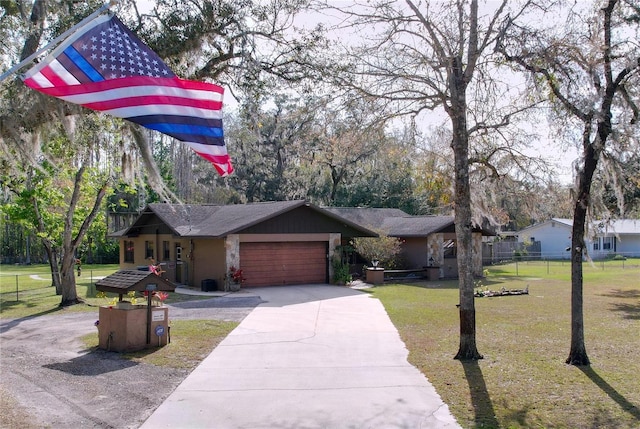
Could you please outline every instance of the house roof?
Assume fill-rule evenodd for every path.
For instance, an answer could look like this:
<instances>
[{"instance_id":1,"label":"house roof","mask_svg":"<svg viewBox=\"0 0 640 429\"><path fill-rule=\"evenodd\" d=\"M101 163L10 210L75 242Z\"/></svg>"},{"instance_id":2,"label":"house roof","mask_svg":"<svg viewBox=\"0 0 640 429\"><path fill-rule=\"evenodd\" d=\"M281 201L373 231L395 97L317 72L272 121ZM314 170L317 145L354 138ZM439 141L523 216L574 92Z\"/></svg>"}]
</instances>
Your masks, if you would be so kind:
<instances>
[{"instance_id":1,"label":"house roof","mask_svg":"<svg viewBox=\"0 0 640 429\"><path fill-rule=\"evenodd\" d=\"M227 205L149 204L134 223L127 229L114 233L113 236L124 236L147 224L151 216L155 216L172 231L175 235L185 237L202 237L221 238L231 234L236 233L300 207L306 207L336 220L369 236L378 236L374 232L361 225L334 213L328 212L303 200L264 202L233 205Z\"/></svg>"},{"instance_id":2,"label":"house roof","mask_svg":"<svg viewBox=\"0 0 640 429\"><path fill-rule=\"evenodd\" d=\"M629 234L633 234L640 235L640 219L620 219L608 223L604 222L597 222L596 228L597 226L598 233L607 233L624 235Z\"/></svg>"},{"instance_id":3,"label":"house roof","mask_svg":"<svg viewBox=\"0 0 640 429\"><path fill-rule=\"evenodd\" d=\"M417 216L415 217L407 217L387 218L382 225L382 228L389 231L389 235L401 237L422 237L434 233L447 231L448 232L454 232L454 216Z\"/></svg>"},{"instance_id":4,"label":"house roof","mask_svg":"<svg viewBox=\"0 0 640 429\"><path fill-rule=\"evenodd\" d=\"M369 228L378 228L383 230L386 234L396 237L423 237L433 233L440 232L449 229L453 232L454 224L454 216L412 216L399 209L387 208L353 208L325 207L324 209L342 216L343 217Z\"/></svg>"},{"instance_id":5,"label":"house roof","mask_svg":"<svg viewBox=\"0 0 640 429\"><path fill-rule=\"evenodd\" d=\"M120 294L124 294L131 291L145 291L147 286L151 284L156 284L155 290L160 291L174 291L176 286L167 280L160 277L150 271L132 270L121 270L95 282L96 290L106 292L111 292Z\"/></svg>"},{"instance_id":6,"label":"house roof","mask_svg":"<svg viewBox=\"0 0 640 429\"><path fill-rule=\"evenodd\" d=\"M599 235L608 234L616 234L620 235L633 234L640 234L640 219L621 219L608 221L598 220L591 222L590 228L592 233ZM554 222L562 225L571 228L573 224L573 220L564 218L553 218L550 220L521 229L521 232L540 227L549 223Z\"/></svg>"}]
</instances>

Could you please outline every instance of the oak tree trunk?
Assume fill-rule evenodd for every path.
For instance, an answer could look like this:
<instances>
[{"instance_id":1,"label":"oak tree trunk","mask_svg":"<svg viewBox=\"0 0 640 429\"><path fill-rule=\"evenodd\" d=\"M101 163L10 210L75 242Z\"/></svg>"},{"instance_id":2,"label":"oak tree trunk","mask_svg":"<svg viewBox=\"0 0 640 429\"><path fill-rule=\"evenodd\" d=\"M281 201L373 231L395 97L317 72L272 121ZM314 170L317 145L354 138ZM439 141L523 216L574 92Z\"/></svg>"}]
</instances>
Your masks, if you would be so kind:
<instances>
[{"instance_id":1,"label":"oak tree trunk","mask_svg":"<svg viewBox=\"0 0 640 429\"><path fill-rule=\"evenodd\" d=\"M452 147L454 154L455 176L455 226L457 245L457 262L459 278L459 288L460 344L455 359L464 360L475 360L484 358L477 350L476 341L476 330L472 254L472 230L471 201L469 171L469 139L466 115L466 84L464 79L462 61L460 57L451 58L450 80L451 104L447 110L452 122L453 135L452 140Z\"/></svg>"},{"instance_id":2,"label":"oak tree trunk","mask_svg":"<svg viewBox=\"0 0 640 429\"><path fill-rule=\"evenodd\" d=\"M585 242L584 238L587 213L590 201L591 184L597 164L599 154L595 148L599 143L601 136L597 136L595 144L589 141L589 134L585 130L584 140L584 167L578 171L577 197L575 201L572 231L571 264L571 338L570 353L565 363L580 366L590 364L585 345L584 330L583 287L583 257L586 253Z\"/></svg>"}]
</instances>

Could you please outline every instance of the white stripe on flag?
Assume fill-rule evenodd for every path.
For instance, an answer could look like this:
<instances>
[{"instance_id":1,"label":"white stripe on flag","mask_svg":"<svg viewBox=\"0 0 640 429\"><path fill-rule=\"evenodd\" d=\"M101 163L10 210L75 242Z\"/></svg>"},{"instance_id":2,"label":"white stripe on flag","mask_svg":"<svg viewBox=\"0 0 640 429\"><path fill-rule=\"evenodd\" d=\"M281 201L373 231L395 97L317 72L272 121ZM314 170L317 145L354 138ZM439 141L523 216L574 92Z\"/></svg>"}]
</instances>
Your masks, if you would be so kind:
<instances>
[{"instance_id":1,"label":"white stripe on flag","mask_svg":"<svg viewBox=\"0 0 640 429\"><path fill-rule=\"evenodd\" d=\"M30 78L36 85L37 83L37 88L48 88L53 87L53 85L45 76L40 73L36 73Z\"/></svg>"},{"instance_id":2,"label":"white stripe on flag","mask_svg":"<svg viewBox=\"0 0 640 429\"><path fill-rule=\"evenodd\" d=\"M228 154L226 146L211 145L206 145L197 143L189 142L183 142L190 146L195 152L205 154L216 156L223 156Z\"/></svg>"},{"instance_id":3,"label":"white stripe on flag","mask_svg":"<svg viewBox=\"0 0 640 429\"><path fill-rule=\"evenodd\" d=\"M81 83L70 73L67 70L56 58L49 65L50 69L62 80L69 85L77 85Z\"/></svg>"},{"instance_id":4,"label":"white stripe on flag","mask_svg":"<svg viewBox=\"0 0 640 429\"><path fill-rule=\"evenodd\" d=\"M103 112L121 118L131 118L139 116L156 115L170 115L185 116L209 119L222 119L223 115L221 109L205 109L186 106L170 105L163 104L161 105L149 105L135 106L113 109L104 110Z\"/></svg>"},{"instance_id":5,"label":"white stripe on flag","mask_svg":"<svg viewBox=\"0 0 640 429\"><path fill-rule=\"evenodd\" d=\"M216 102L221 102L223 97L219 92L213 91L186 89L174 87L157 85L145 85L141 86L132 86L121 88L61 96L65 100L73 103L80 104L95 103L127 98L138 97L156 96L177 97L193 100L202 100Z\"/></svg>"}]
</instances>

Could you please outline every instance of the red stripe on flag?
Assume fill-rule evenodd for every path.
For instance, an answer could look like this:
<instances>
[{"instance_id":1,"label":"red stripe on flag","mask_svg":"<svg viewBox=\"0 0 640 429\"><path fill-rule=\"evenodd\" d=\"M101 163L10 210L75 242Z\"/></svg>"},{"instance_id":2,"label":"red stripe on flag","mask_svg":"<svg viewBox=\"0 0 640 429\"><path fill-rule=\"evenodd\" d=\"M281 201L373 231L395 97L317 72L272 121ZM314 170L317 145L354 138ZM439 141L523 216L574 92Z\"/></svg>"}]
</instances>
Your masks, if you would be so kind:
<instances>
[{"instance_id":1,"label":"red stripe on flag","mask_svg":"<svg viewBox=\"0 0 640 429\"><path fill-rule=\"evenodd\" d=\"M221 110L222 106L222 102L217 102L180 97L162 96L142 96L138 97L134 97L122 98L111 100L88 103L84 103L81 105L94 110L103 111L126 107L131 107L153 105L166 105L185 106L205 109L210 110Z\"/></svg>"},{"instance_id":2,"label":"red stripe on flag","mask_svg":"<svg viewBox=\"0 0 640 429\"><path fill-rule=\"evenodd\" d=\"M199 82L184 80L177 78L158 78L141 76L123 78L84 83L80 85L69 85L61 80L57 88L43 88L50 95L56 97L91 93L104 91L114 89L128 88L140 86L179 88L189 90L197 90L224 94L224 89L217 85L204 82Z\"/></svg>"},{"instance_id":3,"label":"red stripe on flag","mask_svg":"<svg viewBox=\"0 0 640 429\"><path fill-rule=\"evenodd\" d=\"M228 155L222 156L215 156L205 153L195 152L200 156L210 162L221 176L225 176L232 173L234 170Z\"/></svg>"},{"instance_id":4,"label":"red stripe on flag","mask_svg":"<svg viewBox=\"0 0 640 429\"><path fill-rule=\"evenodd\" d=\"M68 83L61 79L57 73L53 71L49 65L45 66L40 72L43 76L47 78L52 84L54 86L68 86Z\"/></svg>"}]
</instances>

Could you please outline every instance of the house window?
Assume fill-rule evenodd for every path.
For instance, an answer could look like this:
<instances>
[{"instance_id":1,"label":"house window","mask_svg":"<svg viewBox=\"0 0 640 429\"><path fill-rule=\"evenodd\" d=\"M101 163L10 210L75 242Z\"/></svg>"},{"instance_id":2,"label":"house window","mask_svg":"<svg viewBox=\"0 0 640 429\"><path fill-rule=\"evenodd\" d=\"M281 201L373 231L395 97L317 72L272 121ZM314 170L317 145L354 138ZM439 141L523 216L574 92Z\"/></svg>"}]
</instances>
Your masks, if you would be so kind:
<instances>
[{"instance_id":1,"label":"house window","mask_svg":"<svg viewBox=\"0 0 640 429\"><path fill-rule=\"evenodd\" d=\"M455 258L457 257L457 252L456 241L454 240L445 240L443 243L444 258L446 259Z\"/></svg>"},{"instance_id":2,"label":"house window","mask_svg":"<svg viewBox=\"0 0 640 429\"><path fill-rule=\"evenodd\" d=\"M153 242L151 241L145 241L145 259L154 258L154 253Z\"/></svg>"},{"instance_id":3,"label":"house window","mask_svg":"<svg viewBox=\"0 0 640 429\"><path fill-rule=\"evenodd\" d=\"M124 262L133 263L134 261L134 242L132 241L124 241Z\"/></svg>"},{"instance_id":4,"label":"house window","mask_svg":"<svg viewBox=\"0 0 640 429\"><path fill-rule=\"evenodd\" d=\"M602 245L603 250L615 250L614 247L614 241L615 237L603 237L602 240L603 240Z\"/></svg>"},{"instance_id":5,"label":"house window","mask_svg":"<svg viewBox=\"0 0 640 429\"><path fill-rule=\"evenodd\" d=\"M182 259L182 248L177 242L176 244L175 251L176 261L181 261Z\"/></svg>"},{"instance_id":6,"label":"house window","mask_svg":"<svg viewBox=\"0 0 640 429\"><path fill-rule=\"evenodd\" d=\"M600 250L600 239L595 237L593 245L593 250L596 251Z\"/></svg>"},{"instance_id":7,"label":"house window","mask_svg":"<svg viewBox=\"0 0 640 429\"><path fill-rule=\"evenodd\" d=\"M168 241L163 241L163 260L170 260L170 242Z\"/></svg>"}]
</instances>

